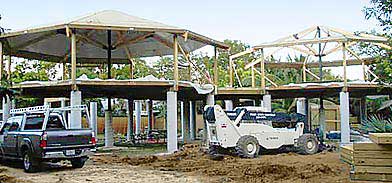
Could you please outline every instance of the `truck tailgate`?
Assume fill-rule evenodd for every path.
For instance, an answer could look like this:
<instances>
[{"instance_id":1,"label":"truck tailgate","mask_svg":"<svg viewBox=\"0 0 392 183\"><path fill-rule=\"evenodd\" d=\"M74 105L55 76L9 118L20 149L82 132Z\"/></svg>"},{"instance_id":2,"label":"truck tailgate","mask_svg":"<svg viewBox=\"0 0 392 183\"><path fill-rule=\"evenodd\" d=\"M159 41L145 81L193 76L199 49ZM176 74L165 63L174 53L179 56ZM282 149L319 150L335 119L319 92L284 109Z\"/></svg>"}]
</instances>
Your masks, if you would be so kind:
<instances>
[{"instance_id":1,"label":"truck tailgate","mask_svg":"<svg viewBox=\"0 0 392 183\"><path fill-rule=\"evenodd\" d=\"M68 129L66 130L50 130L46 131L47 137L47 147L53 147L76 146L80 146L84 145L88 146L92 146L92 130L90 129Z\"/></svg>"}]
</instances>

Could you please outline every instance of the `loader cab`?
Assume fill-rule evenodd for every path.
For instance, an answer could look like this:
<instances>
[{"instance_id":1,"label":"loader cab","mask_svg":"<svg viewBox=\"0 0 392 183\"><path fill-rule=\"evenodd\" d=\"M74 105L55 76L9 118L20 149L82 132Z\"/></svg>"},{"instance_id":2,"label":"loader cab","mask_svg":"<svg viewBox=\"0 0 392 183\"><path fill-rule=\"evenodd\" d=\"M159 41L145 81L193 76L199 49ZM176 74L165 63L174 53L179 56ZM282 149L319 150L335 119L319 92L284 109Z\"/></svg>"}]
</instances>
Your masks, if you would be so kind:
<instances>
[{"instance_id":1,"label":"loader cab","mask_svg":"<svg viewBox=\"0 0 392 183\"><path fill-rule=\"evenodd\" d=\"M214 111L214 107L212 106L206 106L206 107L203 114L203 118L209 123L215 123L216 120Z\"/></svg>"}]
</instances>

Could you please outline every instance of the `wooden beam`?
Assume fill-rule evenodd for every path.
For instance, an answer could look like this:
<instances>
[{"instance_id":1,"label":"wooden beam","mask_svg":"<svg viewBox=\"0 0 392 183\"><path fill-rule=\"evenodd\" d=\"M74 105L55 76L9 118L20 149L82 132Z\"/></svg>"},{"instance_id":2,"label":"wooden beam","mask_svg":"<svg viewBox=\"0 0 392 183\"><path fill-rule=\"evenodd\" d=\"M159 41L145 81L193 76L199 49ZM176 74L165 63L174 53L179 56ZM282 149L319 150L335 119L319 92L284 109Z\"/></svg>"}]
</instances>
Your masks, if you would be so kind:
<instances>
[{"instance_id":1,"label":"wooden beam","mask_svg":"<svg viewBox=\"0 0 392 183\"><path fill-rule=\"evenodd\" d=\"M178 42L177 38L178 39L176 34L174 34L173 37L173 52L174 68L174 73L173 71L175 84L174 89L176 91L178 91L179 77L178 72L179 74L178 69Z\"/></svg>"},{"instance_id":2,"label":"wooden beam","mask_svg":"<svg viewBox=\"0 0 392 183\"><path fill-rule=\"evenodd\" d=\"M214 71L214 82L215 86L218 86L219 81L218 78L219 78L218 75L219 74L218 71L218 61L217 52L217 48L218 47L214 46L214 59L213 57L214 63L213 67Z\"/></svg>"},{"instance_id":3,"label":"wooden beam","mask_svg":"<svg viewBox=\"0 0 392 183\"><path fill-rule=\"evenodd\" d=\"M229 86L232 87L233 87L233 83L234 85L233 80L233 62L232 58L229 57Z\"/></svg>"},{"instance_id":4,"label":"wooden beam","mask_svg":"<svg viewBox=\"0 0 392 183\"><path fill-rule=\"evenodd\" d=\"M71 35L71 74L72 88L73 90L77 90L76 85L76 66L77 60L76 55L77 57L76 52L77 48L76 47L77 45L76 40L76 36L73 32Z\"/></svg>"},{"instance_id":5,"label":"wooden beam","mask_svg":"<svg viewBox=\"0 0 392 183\"><path fill-rule=\"evenodd\" d=\"M3 67L4 62L3 59L4 57L3 52L4 54L3 49L3 42L0 42L0 82L1 82L3 78L2 79L3 74L3 70L4 66Z\"/></svg>"},{"instance_id":6,"label":"wooden beam","mask_svg":"<svg viewBox=\"0 0 392 183\"><path fill-rule=\"evenodd\" d=\"M357 59L359 60L357 61L360 61L362 66L363 72L363 78L365 82L367 80L366 75L366 66L363 60L353 51L347 47L346 46L346 50Z\"/></svg>"},{"instance_id":7,"label":"wooden beam","mask_svg":"<svg viewBox=\"0 0 392 183\"><path fill-rule=\"evenodd\" d=\"M7 64L7 79L10 83L11 81L10 82L11 77L11 68L12 56L10 55L8 55Z\"/></svg>"},{"instance_id":8,"label":"wooden beam","mask_svg":"<svg viewBox=\"0 0 392 183\"><path fill-rule=\"evenodd\" d=\"M320 77L315 74L309 70L305 68L305 71L318 80L320 80Z\"/></svg>"},{"instance_id":9,"label":"wooden beam","mask_svg":"<svg viewBox=\"0 0 392 183\"><path fill-rule=\"evenodd\" d=\"M118 42L112 46L115 48L130 44L133 44L146 39L147 38L152 36L155 34L152 32L148 33L147 33L136 37L128 40L123 40L119 42Z\"/></svg>"},{"instance_id":10,"label":"wooden beam","mask_svg":"<svg viewBox=\"0 0 392 183\"><path fill-rule=\"evenodd\" d=\"M108 49L107 45L91 38L90 38L87 36L80 34L76 34L76 36L78 39L79 40L80 40L88 44L90 44L97 47L98 48L100 48L106 50Z\"/></svg>"},{"instance_id":11,"label":"wooden beam","mask_svg":"<svg viewBox=\"0 0 392 183\"><path fill-rule=\"evenodd\" d=\"M254 66L252 66L251 71L251 78L252 84L251 85L253 89L255 86L255 71L253 70L255 70Z\"/></svg>"},{"instance_id":12,"label":"wooden beam","mask_svg":"<svg viewBox=\"0 0 392 183\"><path fill-rule=\"evenodd\" d=\"M262 87L264 94L266 90L265 79L265 67L264 62L265 64L264 55L264 49L261 49L260 52L260 56L261 60L260 64L261 80L261 89Z\"/></svg>"},{"instance_id":13,"label":"wooden beam","mask_svg":"<svg viewBox=\"0 0 392 183\"><path fill-rule=\"evenodd\" d=\"M347 67L346 52L345 53L346 49L346 43L343 42L342 45L343 62L343 75L344 83L343 92L347 92L348 91L347 78Z\"/></svg>"},{"instance_id":14,"label":"wooden beam","mask_svg":"<svg viewBox=\"0 0 392 183\"><path fill-rule=\"evenodd\" d=\"M252 49L248 49L242 52L237 53L229 56L232 60L241 56L248 54L253 53L254 50Z\"/></svg>"}]
</instances>

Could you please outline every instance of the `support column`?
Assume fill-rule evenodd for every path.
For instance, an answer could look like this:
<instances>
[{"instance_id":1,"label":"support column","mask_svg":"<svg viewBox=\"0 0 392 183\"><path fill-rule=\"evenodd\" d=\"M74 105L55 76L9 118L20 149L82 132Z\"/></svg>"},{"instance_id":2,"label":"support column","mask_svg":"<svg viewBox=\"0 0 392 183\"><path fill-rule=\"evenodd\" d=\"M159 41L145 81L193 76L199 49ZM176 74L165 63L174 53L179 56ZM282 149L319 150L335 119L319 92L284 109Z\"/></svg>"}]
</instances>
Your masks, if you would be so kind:
<instances>
[{"instance_id":1,"label":"support column","mask_svg":"<svg viewBox=\"0 0 392 183\"><path fill-rule=\"evenodd\" d=\"M349 93L347 92L340 92L340 102L341 128L341 144L345 144L350 143L350 133L349 114Z\"/></svg>"},{"instance_id":2,"label":"support column","mask_svg":"<svg viewBox=\"0 0 392 183\"><path fill-rule=\"evenodd\" d=\"M325 140L326 138L326 121L325 110L322 102L320 102L319 115L319 119L320 133L321 141ZM320 98L320 100L323 100L323 98Z\"/></svg>"},{"instance_id":3,"label":"support column","mask_svg":"<svg viewBox=\"0 0 392 183\"><path fill-rule=\"evenodd\" d=\"M10 79L11 81L11 70L12 56L10 55L8 55L7 66L6 64L7 68L7 79L9 83L11 83Z\"/></svg>"},{"instance_id":4,"label":"support column","mask_svg":"<svg viewBox=\"0 0 392 183\"><path fill-rule=\"evenodd\" d=\"M142 104L140 100L136 100L138 101L135 101L135 105L136 119L135 131L135 135L139 135L141 132L141 118Z\"/></svg>"},{"instance_id":5,"label":"support column","mask_svg":"<svg viewBox=\"0 0 392 183\"><path fill-rule=\"evenodd\" d=\"M97 117L98 117L97 114L97 102L90 102L90 122L91 122L90 126L94 132L96 136L98 134Z\"/></svg>"},{"instance_id":6,"label":"support column","mask_svg":"<svg viewBox=\"0 0 392 183\"><path fill-rule=\"evenodd\" d=\"M217 88L219 80L218 77L218 63L217 52L217 48L218 47L214 46L214 63L213 67L214 71L214 84L216 88Z\"/></svg>"},{"instance_id":7,"label":"support column","mask_svg":"<svg viewBox=\"0 0 392 183\"><path fill-rule=\"evenodd\" d=\"M173 72L174 76L174 80L175 82L174 89L176 91L178 91L179 74L178 67L178 43L177 36L176 33L173 37L173 52L174 68Z\"/></svg>"},{"instance_id":8,"label":"support column","mask_svg":"<svg viewBox=\"0 0 392 183\"><path fill-rule=\"evenodd\" d=\"M233 101L231 100L224 100L225 106L225 110L231 111L232 109L233 111Z\"/></svg>"},{"instance_id":9,"label":"support column","mask_svg":"<svg viewBox=\"0 0 392 183\"><path fill-rule=\"evenodd\" d=\"M4 56L3 53L3 44L4 43L0 42L0 82L2 80L3 72L3 67L4 69L3 63L4 65L3 56Z\"/></svg>"},{"instance_id":10,"label":"support column","mask_svg":"<svg viewBox=\"0 0 392 183\"><path fill-rule=\"evenodd\" d=\"M186 99L183 103L183 114L184 128L183 139L184 143L186 143L190 142L190 105L189 101L186 101Z\"/></svg>"},{"instance_id":11,"label":"support column","mask_svg":"<svg viewBox=\"0 0 392 183\"><path fill-rule=\"evenodd\" d=\"M114 143L114 142L113 133L114 135L112 123L113 122L112 111L110 110L105 110L105 147L113 147Z\"/></svg>"},{"instance_id":12,"label":"support column","mask_svg":"<svg viewBox=\"0 0 392 183\"><path fill-rule=\"evenodd\" d=\"M233 62L231 57L229 55L229 87L233 87L234 82L233 81Z\"/></svg>"},{"instance_id":13,"label":"support column","mask_svg":"<svg viewBox=\"0 0 392 183\"><path fill-rule=\"evenodd\" d=\"M261 87L263 91L263 93L264 95L266 91L265 72L265 67L264 63L265 65L264 55L264 51L262 48L260 51L260 59L261 57L260 65L261 81Z\"/></svg>"},{"instance_id":14,"label":"support column","mask_svg":"<svg viewBox=\"0 0 392 183\"><path fill-rule=\"evenodd\" d=\"M195 140L196 138L196 101L190 101L190 108L189 106L190 110L190 138L191 140Z\"/></svg>"},{"instance_id":15,"label":"support column","mask_svg":"<svg viewBox=\"0 0 392 183\"><path fill-rule=\"evenodd\" d=\"M134 100L130 99L128 99L126 104L127 110L127 141L131 141L133 138L133 130L134 132L133 128L134 124L133 126L133 110Z\"/></svg>"},{"instance_id":16,"label":"support column","mask_svg":"<svg viewBox=\"0 0 392 183\"><path fill-rule=\"evenodd\" d=\"M182 101L180 101L180 114L181 130L181 137L185 143L185 138L184 140L185 134L185 126L184 122L185 124L184 119L184 102Z\"/></svg>"},{"instance_id":17,"label":"support column","mask_svg":"<svg viewBox=\"0 0 392 183\"><path fill-rule=\"evenodd\" d=\"M71 36L71 75L72 89L74 90L78 89L76 87L76 56L76 36L74 31Z\"/></svg>"},{"instance_id":18,"label":"support column","mask_svg":"<svg viewBox=\"0 0 392 183\"><path fill-rule=\"evenodd\" d=\"M271 99L271 95L267 94L265 95L263 95L263 106L266 111L267 112L271 112L272 110Z\"/></svg>"},{"instance_id":19,"label":"support column","mask_svg":"<svg viewBox=\"0 0 392 183\"><path fill-rule=\"evenodd\" d=\"M152 100L147 100L145 101L147 116L147 134L150 132L151 128L151 121L152 117L150 111L151 110L152 110L150 105L150 101Z\"/></svg>"},{"instance_id":20,"label":"support column","mask_svg":"<svg viewBox=\"0 0 392 183\"><path fill-rule=\"evenodd\" d=\"M72 109L71 112L70 117L70 121L69 121L71 130L72 129L77 129L82 127L81 122L82 118L81 117L81 110L77 109ZM81 105L82 97L81 91L71 91L70 100L70 105L72 106Z\"/></svg>"},{"instance_id":21,"label":"support column","mask_svg":"<svg viewBox=\"0 0 392 183\"><path fill-rule=\"evenodd\" d=\"M173 91L168 91L167 94L167 142L167 151L170 153L172 153L178 150L177 137L177 92Z\"/></svg>"},{"instance_id":22,"label":"support column","mask_svg":"<svg viewBox=\"0 0 392 183\"><path fill-rule=\"evenodd\" d=\"M207 105L215 105L215 103L214 94L211 94L211 93L207 95L206 102Z\"/></svg>"},{"instance_id":23,"label":"support column","mask_svg":"<svg viewBox=\"0 0 392 183\"><path fill-rule=\"evenodd\" d=\"M297 113L301 114L306 115L306 110L305 106L306 108L305 102L306 104L306 99L304 98L298 98L296 103L297 109Z\"/></svg>"},{"instance_id":24,"label":"support column","mask_svg":"<svg viewBox=\"0 0 392 183\"><path fill-rule=\"evenodd\" d=\"M3 120L4 122L7 121L10 116L10 110L11 104L10 97L7 95L6 94L4 98L3 96L3 102L2 106L3 112Z\"/></svg>"}]
</instances>

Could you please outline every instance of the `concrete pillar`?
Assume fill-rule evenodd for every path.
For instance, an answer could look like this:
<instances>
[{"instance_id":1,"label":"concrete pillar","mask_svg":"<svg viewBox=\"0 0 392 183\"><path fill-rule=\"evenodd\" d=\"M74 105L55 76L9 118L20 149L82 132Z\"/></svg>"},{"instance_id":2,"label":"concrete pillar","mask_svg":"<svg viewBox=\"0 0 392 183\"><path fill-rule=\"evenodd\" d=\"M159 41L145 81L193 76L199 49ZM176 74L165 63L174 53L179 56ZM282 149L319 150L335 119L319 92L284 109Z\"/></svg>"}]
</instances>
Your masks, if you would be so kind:
<instances>
[{"instance_id":1,"label":"concrete pillar","mask_svg":"<svg viewBox=\"0 0 392 183\"><path fill-rule=\"evenodd\" d=\"M142 104L140 100L136 100L138 101L135 101L135 106L136 118L135 133L137 135L141 133L141 118Z\"/></svg>"},{"instance_id":2,"label":"concrete pillar","mask_svg":"<svg viewBox=\"0 0 392 183\"><path fill-rule=\"evenodd\" d=\"M190 101L190 108L189 106L190 110L190 115L189 113L190 117L190 140L195 140L196 138L196 101Z\"/></svg>"},{"instance_id":3,"label":"concrete pillar","mask_svg":"<svg viewBox=\"0 0 392 183\"><path fill-rule=\"evenodd\" d=\"M325 110L323 106L321 105L319 109L319 120L320 132L320 136L322 140L325 140L326 138L326 121Z\"/></svg>"},{"instance_id":4,"label":"concrete pillar","mask_svg":"<svg viewBox=\"0 0 392 183\"><path fill-rule=\"evenodd\" d=\"M265 108L266 112L271 112L272 110L271 99L271 95L267 94L265 95L263 95L263 107Z\"/></svg>"},{"instance_id":5,"label":"concrete pillar","mask_svg":"<svg viewBox=\"0 0 392 183\"><path fill-rule=\"evenodd\" d=\"M185 124L184 117L184 102L182 101L180 101L180 114L181 130L181 137L185 143L185 139L184 139L186 131L185 130L185 126L184 122Z\"/></svg>"},{"instance_id":6,"label":"concrete pillar","mask_svg":"<svg viewBox=\"0 0 392 183\"><path fill-rule=\"evenodd\" d=\"M349 114L349 92L340 92L340 106L341 124L341 144L346 144L350 143L350 133Z\"/></svg>"},{"instance_id":7,"label":"concrete pillar","mask_svg":"<svg viewBox=\"0 0 392 183\"><path fill-rule=\"evenodd\" d=\"M215 99L213 94L208 94L206 100L206 104L209 105L214 105L215 103Z\"/></svg>"},{"instance_id":8,"label":"concrete pillar","mask_svg":"<svg viewBox=\"0 0 392 183\"><path fill-rule=\"evenodd\" d=\"M90 102L90 115L89 113L90 118L90 122L91 122L90 126L94 132L96 136L98 134L97 117L97 102Z\"/></svg>"},{"instance_id":9,"label":"concrete pillar","mask_svg":"<svg viewBox=\"0 0 392 183\"><path fill-rule=\"evenodd\" d=\"M183 132L184 136L183 137L184 143L188 143L190 140L190 105L189 101L184 101L183 104L183 116L184 126L183 130L184 128L184 134Z\"/></svg>"},{"instance_id":10,"label":"concrete pillar","mask_svg":"<svg viewBox=\"0 0 392 183\"><path fill-rule=\"evenodd\" d=\"M82 127L81 122L82 121L81 114L81 110L76 109L72 109L71 111L70 118L70 128L73 129L77 129ZM70 101L70 105L73 106L77 105L81 105L82 98L81 97L81 91L71 91Z\"/></svg>"},{"instance_id":11,"label":"concrete pillar","mask_svg":"<svg viewBox=\"0 0 392 183\"><path fill-rule=\"evenodd\" d=\"M231 100L224 100L225 104L225 110L231 111L232 109L233 111L233 101Z\"/></svg>"},{"instance_id":12,"label":"concrete pillar","mask_svg":"<svg viewBox=\"0 0 392 183\"><path fill-rule=\"evenodd\" d=\"M3 112L2 116L3 114L2 118L3 116L3 121L7 121L10 116L10 110L11 104L10 97L7 95L6 94L4 98L3 96L2 105Z\"/></svg>"},{"instance_id":13,"label":"concrete pillar","mask_svg":"<svg viewBox=\"0 0 392 183\"><path fill-rule=\"evenodd\" d=\"M306 115L306 99L304 98L298 98L296 104L297 109L297 113L301 114Z\"/></svg>"},{"instance_id":14,"label":"concrete pillar","mask_svg":"<svg viewBox=\"0 0 392 183\"><path fill-rule=\"evenodd\" d=\"M127 141L131 141L133 136L133 110L134 100L129 99L127 100L126 101L127 118Z\"/></svg>"},{"instance_id":15,"label":"concrete pillar","mask_svg":"<svg viewBox=\"0 0 392 183\"><path fill-rule=\"evenodd\" d=\"M112 119L113 121L112 115L112 111L110 110L105 110L105 147L113 147L114 143L113 132Z\"/></svg>"},{"instance_id":16,"label":"concrete pillar","mask_svg":"<svg viewBox=\"0 0 392 183\"><path fill-rule=\"evenodd\" d=\"M177 137L177 92L173 91L168 91L167 94L167 151L170 153L172 153L178 150Z\"/></svg>"}]
</instances>

